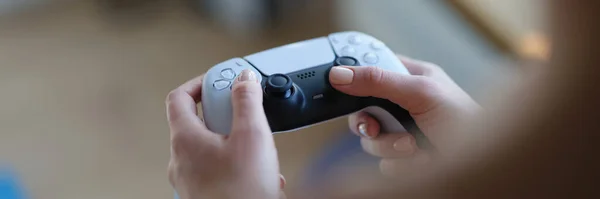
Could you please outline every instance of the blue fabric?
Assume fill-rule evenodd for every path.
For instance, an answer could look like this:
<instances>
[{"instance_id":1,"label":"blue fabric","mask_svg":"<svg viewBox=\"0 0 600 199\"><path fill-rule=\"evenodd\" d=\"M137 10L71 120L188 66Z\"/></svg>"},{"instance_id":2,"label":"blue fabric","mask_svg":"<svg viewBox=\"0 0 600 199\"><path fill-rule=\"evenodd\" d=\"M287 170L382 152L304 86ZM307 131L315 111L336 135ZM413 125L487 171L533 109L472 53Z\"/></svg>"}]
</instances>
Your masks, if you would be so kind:
<instances>
[{"instance_id":1,"label":"blue fabric","mask_svg":"<svg viewBox=\"0 0 600 199\"><path fill-rule=\"evenodd\" d=\"M360 156L364 160L370 162L376 163L379 159L368 154L363 151L360 141L360 137L349 132L344 134L343 134L337 139L333 142L322 152L320 156L315 159L313 164L310 166L306 172L307 174L307 178L305 178L303 184L311 186L317 184L322 181L322 177L326 177L329 172L336 166L344 166L342 165L336 165L343 160L348 157L356 157Z\"/></svg>"},{"instance_id":2,"label":"blue fabric","mask_svg":"<svg viewBox=\"0 0 600 199\"><path fill-rule=\"evenodd\" d=\"M314 161L309 167L305 173L307 174L302 184L311 186L317 184L322 181L322 177L326 176L326 174L330 172L337 164L347 157L355 157L358 155L364 155L364 159L367 161L378 162L376 161L380 160L365 153L362 148L360 142L360 137L359 137L349 132L339 136L339 138L334 141L327 147L322 151L321 155L317 157ZM179 199L178 195L175 192L174 197L175 199Z\"/></svg>"},{"instance_id":3,"label":"blue fabric","mask_svg":"<svg viewBox=\"0 0 600 199\"><path fill-rule=\"evenodd\" d=\"M0 166L0 199L25 199L25 195L22 187L15 172L11 169L5 166Z\"/></svg>"}]
</instances>

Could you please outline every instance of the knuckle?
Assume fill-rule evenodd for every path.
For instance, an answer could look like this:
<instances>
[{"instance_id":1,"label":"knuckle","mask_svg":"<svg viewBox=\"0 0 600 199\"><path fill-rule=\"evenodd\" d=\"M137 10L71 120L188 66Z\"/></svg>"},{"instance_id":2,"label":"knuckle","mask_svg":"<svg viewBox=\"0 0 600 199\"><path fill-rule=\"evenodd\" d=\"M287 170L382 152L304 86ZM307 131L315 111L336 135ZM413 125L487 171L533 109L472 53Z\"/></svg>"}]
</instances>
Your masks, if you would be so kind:
<instances>
[{"instance_id":1,"label":"knuckle","mask_svg":"<svg viewBox=\"0 0 600 199\"><path fill-rule=\"evenodd\" d=\"M414 80L414 87L422 93L428 96L436 94L441 91L441 89L439 83L430 78L424 77L419 77Z\"/></svg>"},{"instance_id":2,"label":"knuckle","mask_svg":"<svg viewBox=\"0 0 600 199\"><path fill-rule=\"evenodd\" d=\"M368 115L369 114L364 111L361 111L357 112L350 114L348 118L350 123L353 123L350 125L358 125L358 123L366 119Z\"/></svg>"},{"instance_id":3,"label":"knuckle","mask_svg":"<svg viewBox=\"0 0 600 199\"><path fill-rule=\"evenodd\" d=\"M366 81L375 84L379 84L383 83L384 79L384 72L381 68L373 66L370 66L365 68L365 75L364 77Z\"/></svg>"},{"instance_id":4,"label":"knuckle","mask_svg":"<svg viewBox=\"0 0 600 199\"><path fill-rule=\"evenodd\" d=\"M187 154L189 150L190 145L188 144L192 138L190 137L188 133L181 132L179 133L174 133L171 139L172 152L176 155L179 156Z\"/></svg>"},{"instance_id":5,"label":"knuckle","mask_svg":"<svg viewBox=\"0 0 600 199\"><path fill-rule=\"evenodd\" d=\"M165 101L166 104L172 104L172 102L176 101L176 99L180 96L182 91L179 89L173 89L175 90L171 90L167 95Z\"/></svg>"},{"instance_id":6,"label":"knuckle","mask_svg":"<svg viewBox=\"0 0 600 199\"><path fill-rule=\"evenodd\" d=\"M436 73L445 71L444 70L444 69L438 65L433 63L431 63L427 62L423 64L424 68L428 71L426 72L432 73Z\"/></svg>"},{"instance_id":7,"label":"knuckle","mask_svg":"<svg viewBox=\"0 0 600 199\"><path fill-rule=\"evenodd\" d=\"M362 139L361 140L361 145L364 151L374 156L380 157L384 157L385 156L383 148L381 143L376 141L370 140L364 138Z\"/></svg>"},{"instance_id":8,"label":"knuckle","mask_svg":"<svg viewBox=\"0 0 600 199\"><path fill-rule=\"evenodd\" d=\"M373 151L373 149L372 145L367 142L363 137L361 140L361 145L363 150L369 154L370 154L377 157L379 155Z\"/></svg>"},{"instance_id":9,"label":"knuckle","mask_svg":"<svg viewBox=\"0 0 600 199\"><path fill-rule=\"evenodd\" d=\"M177 170L175 161L172 158L169 162L167 169L167 173L169 182L174 186L176 182L177 174Z\"/></svg>"},{"instance_id":10,"label":"knuckle","mask_svg":"<svg viewBox=\"0 0 600 199\"><path fill-rule=\"evenodd\" d=\"M262 90L259 86L253 85L249 82L243 82L235 85L232 89L232 97L234 101L235 102L242 106L247 106L251 104L255 104L259 103L259 100L262 100Z\"/></svg>"},{"instance_id":11,"label":"knuckle","mask_svg":"<svg viewBox=\"0 0 600 199\"><path fill-rule=\"evenodd\" d=\"M413 85L417 91L415 95L415 102L408 106L414 107L412 108L416 115L430 110L439 104L441 97L445 95L444 91L439 83L429 78L423 77L415 80L414 85Z\"/></svg>"},{"instance_id":12,"label":"knuckle","mask_svg":"<svg viewBox=\"0 0 600 199\"><path fill-rule=\"evenodd\" d=\"M167 96L166 95L165 103L168 114L167 116L169 121L173 121L177 120L182 116L175 111L172 110L177 110L177 106L178 106L177 102L179 97L181 96L181 92L184 92L182 91L177 89L169 92Z\"/></svg>"},{"instance_id":13,"label":"knuckle","mask_svg":"<svg viewBox=\"0 0 600 199\"><path fill-rule=\"evenodd\" d=\"M248 99L258 94L260 94L261 90L260 89L256 89L253 85L250 84L245 82L241 82L233 86L232 91L233 95L235 95L235 98L240 99Z\"/></svg>"}]
</instances>

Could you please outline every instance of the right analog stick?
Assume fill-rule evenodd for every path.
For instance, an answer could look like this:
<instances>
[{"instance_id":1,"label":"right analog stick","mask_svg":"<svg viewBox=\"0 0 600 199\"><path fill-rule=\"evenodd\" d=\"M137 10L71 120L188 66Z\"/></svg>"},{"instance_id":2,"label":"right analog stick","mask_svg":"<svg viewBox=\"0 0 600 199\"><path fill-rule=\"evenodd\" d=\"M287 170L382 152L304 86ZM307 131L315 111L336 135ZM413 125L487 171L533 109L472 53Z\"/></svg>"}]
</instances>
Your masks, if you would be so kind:
<instances>
[{"instance_id":1,"label":"right analog stick","mask_svg":"<svg viewBox=\"0 0 600 199\"><path fill-rule=\"evenodd\" d=\"M335 60L336 65L345 66L354 66L358 65L358 61L354 58L353 57L343 56L345 57L340 57Z\"/></svg>"},{"instance_id":2,"label":"right analog stick","mask_svg":"<svg viewBox=\"0 0 600 199\"><path fill-rule=\"evenodd\" d=\"M267 78L265 85L265 93L270 96L272 97L281 98L288 98L292 95L293 83L290 77L286 75L282 74L273 74Z\"/></svg>"}]
</instances>

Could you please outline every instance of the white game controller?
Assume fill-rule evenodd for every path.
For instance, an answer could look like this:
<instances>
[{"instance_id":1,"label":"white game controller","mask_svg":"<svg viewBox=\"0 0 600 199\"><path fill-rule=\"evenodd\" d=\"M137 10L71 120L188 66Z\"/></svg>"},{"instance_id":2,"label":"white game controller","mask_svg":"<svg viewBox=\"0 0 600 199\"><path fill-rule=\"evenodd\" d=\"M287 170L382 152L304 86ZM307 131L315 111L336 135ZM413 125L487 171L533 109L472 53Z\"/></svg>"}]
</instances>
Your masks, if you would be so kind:
<instances>
[{"instance_id":1,"label":"white game controller","mask_svg":"<svg viewBox=\"0 0 600 199\"><path fill-rule=\"evenodd\" d=\"M281 46L246 56L242 58L234 58L215 65L205 74L202 91L202 106L204 120L208 129L220 134L229 134L232 124L231 87L235 77L245 69L252 69L258 76L264 90L264 108L271 130L275 133L292 131L340 117L359 111L366 111L377 119L381 124L383 132L396 132L407 131L417 138L417 143L420 147L424 147L427 141L408 112L396 104L384 99L369 97L360 97L347 95L336 90L330 85L328 75L330 68L337 65L364 66L376 66L386 70L406 74L410 74L397 56L384 43L373 37L364 33L352 31L333 33L327 36L311 39Z\"/></svg>"}]
</instances>

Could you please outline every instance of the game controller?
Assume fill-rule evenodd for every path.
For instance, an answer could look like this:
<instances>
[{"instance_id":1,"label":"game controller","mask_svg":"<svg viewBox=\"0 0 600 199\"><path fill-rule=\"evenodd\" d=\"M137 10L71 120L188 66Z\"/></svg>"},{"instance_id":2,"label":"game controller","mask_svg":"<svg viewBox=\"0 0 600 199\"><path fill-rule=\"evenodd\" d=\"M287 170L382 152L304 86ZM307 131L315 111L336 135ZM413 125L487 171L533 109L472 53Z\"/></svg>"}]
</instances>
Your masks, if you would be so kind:
<instances>
[{"instance_id":1,"label":"game controller","mask_svg":"<svg viewBox=\"0 0 600 199\"><path fill-rule=\"evenodd\" d=\"M353 66L376 66L386 70L406 74L410 74L403 64L397 57L384 43L373 37L364 33L352 31L334 33L321 37L310 39L273 48L239 58L233 58L218 64L209 69L204 76L201 101L205 125L213 132L226 135L230 132L232 123L231 87L235 78L245 69L250 69L256 73L262 85L264 92L263 106L268 122L273 133L289 132L318 124L359 111L364 111L370 114L380 122L382 132L399 132L406 131L412 134L417 140L418 147L427 147L427 139L421 132L408 112L397 104L385 99L353 96L342 93L333 88L329 82L329 70L334 66L340 65Z\"/></svg>"}]
</instances>

